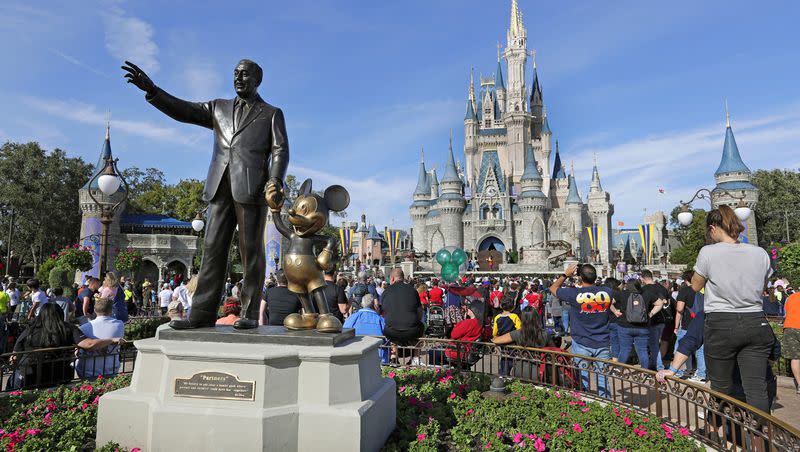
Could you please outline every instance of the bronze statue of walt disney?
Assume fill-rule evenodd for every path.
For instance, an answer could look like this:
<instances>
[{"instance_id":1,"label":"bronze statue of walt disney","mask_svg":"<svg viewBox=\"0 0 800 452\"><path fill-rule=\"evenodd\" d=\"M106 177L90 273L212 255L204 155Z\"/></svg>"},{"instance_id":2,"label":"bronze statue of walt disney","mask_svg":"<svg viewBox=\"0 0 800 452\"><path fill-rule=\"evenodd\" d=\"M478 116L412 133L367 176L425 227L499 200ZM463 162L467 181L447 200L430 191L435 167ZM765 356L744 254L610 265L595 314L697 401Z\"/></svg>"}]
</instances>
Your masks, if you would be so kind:
<instances>
[{"instance_id":1,"label":"bronze statue of walt disney","mask_svg":"<svg viewBox=\"0 0 800 452\"><path fill-rule=\"evenodd\" d=\"M284 325L287 329L294 330L315 329L320 332L333 333L341 332L342 327L341 322L329 312L328 303L324 292L325 284L323 272L333 266L333 256L337 242L331 237L316 234L328 223L330 211L340 212L346 209L350 201L349 195L346 189L338 184L327 188L321 196L312 191L312 180L306 179L301 186L298 195L288 213L288 226L280 215L282 205L281 196L268 197L267 203L273 215L274 222L279 232L289 240L289 246L283 260L283 269L288 280L288 289L299 296L304 313L293 313L285 318ZM314 253L315 247L325 244L323 249L317 254ZM317 309L315 310L310 298L314 299Z\"/></svg>"}]
</instances>

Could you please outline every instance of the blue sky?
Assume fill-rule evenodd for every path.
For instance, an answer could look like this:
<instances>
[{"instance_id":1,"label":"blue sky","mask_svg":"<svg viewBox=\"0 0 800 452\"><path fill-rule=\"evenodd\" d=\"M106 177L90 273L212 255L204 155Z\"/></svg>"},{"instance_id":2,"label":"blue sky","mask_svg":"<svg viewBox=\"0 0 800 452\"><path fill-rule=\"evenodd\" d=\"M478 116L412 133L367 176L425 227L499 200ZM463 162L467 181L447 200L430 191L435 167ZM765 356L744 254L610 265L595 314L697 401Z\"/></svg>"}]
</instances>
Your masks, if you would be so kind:
<instances>
[{"instance_id":1,"label":"blue sky","mask_svg":"<svg viewBox=\"0 0 800 452\"><path fill-rule=\"evenodd\" d=\"M449 128L454 128L454 148L462 150L464 110L470 66L488 76L496 66L496 42L505 40L511 0L478 1L464 0L381 2L320 0L215 2L182 0L166 2L142 1L17 2L0 2L0 98L0 141L36 141L95 162L101 148L107 109L112 114L112 147L122 166L159 167L171 182L184 178L205 178L213 138L207 130L174 122L148 105L136 88L122 82L120 64L126 58L140 64L162 88L180 97L197 100L234 96L231 84L233 66L243 56L259 62L265 70L261 96L284 110L292 152L289 173L314 178L316 188L339 182L351 190L350 219L364 212L377 224L409 225L408 206L416 180L420 147L425 145L427 162L441 168L446 155ZM750 168L800 168L800 56L797 2L683 1L548 2L519 0L531 47L535 48L550 124L565 161L574 161L581 192L586 195L594 152L598 155L602 181L616 206L615 222L640 223L643 210L668 209L701 187L711 187L724 142L724 99L728 99L739 149Z\"/></svg>"}]
</instances>

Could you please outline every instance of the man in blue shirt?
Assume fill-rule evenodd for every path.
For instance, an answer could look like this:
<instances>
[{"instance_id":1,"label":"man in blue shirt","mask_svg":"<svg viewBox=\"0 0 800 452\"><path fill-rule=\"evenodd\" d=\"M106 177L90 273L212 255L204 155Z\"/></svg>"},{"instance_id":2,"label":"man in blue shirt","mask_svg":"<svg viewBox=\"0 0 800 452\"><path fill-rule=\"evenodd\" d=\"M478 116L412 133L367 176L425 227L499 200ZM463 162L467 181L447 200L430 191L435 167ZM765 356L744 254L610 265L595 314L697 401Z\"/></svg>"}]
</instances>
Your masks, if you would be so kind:
<instances>
[{"instance_id":1,"label":"man in blue shirt","mask_svg":"<svg viewBox=\"0 0 800 452\"><path fill-rule=\"evenodd\" d=\"M110 346L106 349L95 351L81 350L76 365L76 371L81 378L95 378L101 375L106 376L117 375L120 366L119 351L119 346ZM112 317L112 300L102 298L97 300L94 307L96 318L80 326L81 331L87 338L96 339L124 338L124 323Z\"/></svg>"},{"instance_id":2,"label":"man in blue shirt","mask_svg":"<svg viewBox=\"0 0 800 452\"><path fill-rule=\"evenodd\" d=\"M570 265L563 274L553 282L549 291L565 303L564 309L569 311L570 328L572 340L571 352L576 355L583 355L589 357L610 360L609 308L612 302L612 295L609 288L602 286L596 286L597 274L595 267L589 264L583 264L578 271L578 265ZM574 276L578 272L581 280L576 288L561 287L566 280ZM598 374L597 379L598 392L601 397L606 394L605 379L603 375ZM589 389L589 372L582 372L582 381L584 389ZM594 363L598 372L602 372L604 366L600 363ZM576 359L575 365L580 366L582 360Z\"/></svg>"},{"instance_id":3,"label":"man in blue shirt","mask_svg":"<svg viewBox=\"0 0 800 452\"><path fill-rule=\"evenodd\" d=\"M383 331L385 326L385 322L378 312L378 304L375 298L371 294L367 293L362 296L361 303L361 308L348 317L344 323L343 328L354 328L357 335L374 336L383 336ZM388 351L384 348L379 348L379 356L382 363L388 363Z\"/></svg>"}]
</instances>

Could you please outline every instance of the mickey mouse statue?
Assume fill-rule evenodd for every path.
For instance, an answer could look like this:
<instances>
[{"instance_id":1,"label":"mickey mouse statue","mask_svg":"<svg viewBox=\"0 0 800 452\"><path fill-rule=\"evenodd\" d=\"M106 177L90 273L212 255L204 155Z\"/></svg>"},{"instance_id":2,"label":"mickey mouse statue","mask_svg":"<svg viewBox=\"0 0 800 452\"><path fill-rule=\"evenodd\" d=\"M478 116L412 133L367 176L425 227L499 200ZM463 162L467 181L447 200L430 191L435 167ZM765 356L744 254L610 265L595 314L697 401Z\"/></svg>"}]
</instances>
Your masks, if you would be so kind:
<instances>
[{"instance_id":1,"label":"mickey mouse statue","mask_svg":"<svg viewBox=\"0 0 800 452\"><path fill-rule=\"evenodd\" d=\"M333 264L332 259L336 244L335 239L317 233L328 224L330 211L343 211L349 205L350 199L347 190L338 184L328 187L322 196L312 192L312 180L307 178L301 186L298 195L288 213L289 227L280 216L281 204L276 203L276 197L267 199L277 229L285 237L289 239L289 247L283 259L283 269L288 280L288 289L299 296L304 313L292 313L284 319L284 326L290 330L316 329L321 332L330 333L341 333L342 323L329 312L328 303L324 292L325 284L323 271L330 269ZM315 245L326 244L318 254L314 253ZM309 297L313 298L317 307L315 311Z\"/></svg>"}]
</instances>

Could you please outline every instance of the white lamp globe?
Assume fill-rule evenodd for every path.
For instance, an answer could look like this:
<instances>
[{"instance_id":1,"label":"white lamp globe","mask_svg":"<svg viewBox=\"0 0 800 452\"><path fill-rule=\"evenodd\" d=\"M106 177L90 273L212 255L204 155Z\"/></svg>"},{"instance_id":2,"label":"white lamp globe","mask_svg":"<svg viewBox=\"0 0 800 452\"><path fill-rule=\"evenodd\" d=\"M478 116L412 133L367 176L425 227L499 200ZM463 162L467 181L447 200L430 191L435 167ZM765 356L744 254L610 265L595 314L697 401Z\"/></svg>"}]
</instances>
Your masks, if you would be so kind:
<instances>
[{"instance_id":1,"label":"white lamp globe","mask_svg":"<svg viewBox=\"0 0 800 452\"><path fill-rule=\"evenodd\" d=\"M121 179L115 175L109 174L104 174L99 177L97 181L100 189L104 194L110 196L117 192L121 184Z\"/></svg>"},{"instance_id":2,"label":"white lamp globe","mask_svg":"<svg viewBox=\"0 0 800 452\"><path fill-rule=\"evenodd\" d=\"M192 224L192 228L197 232L199 232L203 230L204 226L204 221L201 219L195 219L190 223Z\"/></svg>"},{"instance_id":3,"label":"white lamp globe","mask_svg":"<svg viewBox=\"0 0 800 452\"><path fill-rule=\"evenodd\" d=\"M743 222L747 220L751 215L752 211L749 207L745 206L740 206L734 209L734 211L735 215L739 218L739 220Z\"/></svg>"},{"instance_id":4,"label":"white lamp globe","mask_svg":"<svg viewBox=\"0 0 800 452\"><path fill-rule=\"evenodd\" d=\"M693 214L689 211L686 211L678 213L678 220L681 225L686 226L690 225L692 222L693 218Z\"/></svg>"}]
</instances>

